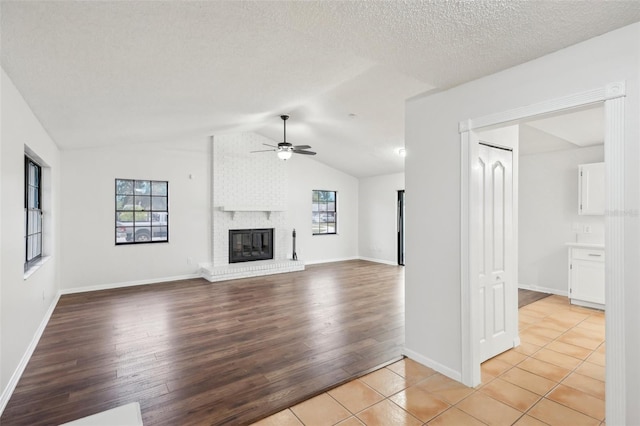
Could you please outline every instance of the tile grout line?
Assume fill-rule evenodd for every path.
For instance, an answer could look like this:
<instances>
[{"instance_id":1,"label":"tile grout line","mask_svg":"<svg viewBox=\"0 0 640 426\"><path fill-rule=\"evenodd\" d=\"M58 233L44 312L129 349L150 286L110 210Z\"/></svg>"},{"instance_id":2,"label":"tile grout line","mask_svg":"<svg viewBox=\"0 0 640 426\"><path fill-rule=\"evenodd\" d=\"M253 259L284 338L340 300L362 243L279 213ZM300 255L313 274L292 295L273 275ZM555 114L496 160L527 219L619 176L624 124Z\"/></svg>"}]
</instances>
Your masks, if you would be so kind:
<instances>
[{"instance_id":1,"label":"tile grout line","mask_svg":"<svg viewBox=\"0 0 640 426\"><path fill-rule=\"evenodd\" d=\"M546 348L551 351L574 358L580 361L573 369L569 370L569 373L564 376L546 393L538 399L538 401L526 410L523 414L523 416L528 414L531 409L541 401L544 399L557 403L567 408L591 418L598 421L602 423L603 421L581 411L577 410L562 403L546 397L549 395L562 384L562 382L572 374L574 373L578 374L577 369L585 363L590 356L592 356L599 347L606 343L606 340L600 343L596 349L584 348L592 352L584 359L575 358L570 355L557 352L552 349L547 348L548 345L556 341L567 333L575 328L580 324L587 320L595 314L590 313L587 317L583 319L564 331L564 332L541 347L529 356L528 358L533 358L541 362L547 362L533 357L542 350ZM553 315L553 313L545 316L538 321L539 322ZM532 324L528 325L525 329L530 327L535 326L536 322ZM540 377L545 378L545 377L539 375L531 372L528 372ZM527 359L521 361L517 364L512 367L514 367L523 362ZM531 416L538 420L543 421L534 416ZM501 375L505 373L511 369L504 371ZM556 364L550 363L549 364L556 366ZM573 346L581 347L577 345L573 345ZM576 390L583 392L577 388ZM557 367L565 368L561 366Z\"/></svg>"}]
</instances>

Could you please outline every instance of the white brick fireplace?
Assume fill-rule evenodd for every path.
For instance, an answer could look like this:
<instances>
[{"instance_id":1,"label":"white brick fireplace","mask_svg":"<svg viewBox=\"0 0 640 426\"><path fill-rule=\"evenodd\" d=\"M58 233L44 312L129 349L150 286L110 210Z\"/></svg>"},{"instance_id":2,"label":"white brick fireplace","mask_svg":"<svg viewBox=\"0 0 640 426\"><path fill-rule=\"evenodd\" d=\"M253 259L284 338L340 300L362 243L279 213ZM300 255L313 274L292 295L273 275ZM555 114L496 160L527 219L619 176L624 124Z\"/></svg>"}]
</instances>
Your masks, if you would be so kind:
<instances>
[{"instance_id":1,"label":"white brick fireplace","mask_svg":"<svg viewBox=\"0 0 640 426\"><path fill-rule=\"evenodd\" d=\"M262 144L276 145L274 141L253 133L216 136L212 137L212 233L212 263L200 265L203 277L212 282L240 278L304 270L304 262L291 260L292 248L292 229L287 229L288 180L287 165L272 152L250 153L257 150L270 149ZM229 264L229 229L259 229L261 228L274 228L274 247L273 260L257 261Z\"/></svg>"}]
</instances>

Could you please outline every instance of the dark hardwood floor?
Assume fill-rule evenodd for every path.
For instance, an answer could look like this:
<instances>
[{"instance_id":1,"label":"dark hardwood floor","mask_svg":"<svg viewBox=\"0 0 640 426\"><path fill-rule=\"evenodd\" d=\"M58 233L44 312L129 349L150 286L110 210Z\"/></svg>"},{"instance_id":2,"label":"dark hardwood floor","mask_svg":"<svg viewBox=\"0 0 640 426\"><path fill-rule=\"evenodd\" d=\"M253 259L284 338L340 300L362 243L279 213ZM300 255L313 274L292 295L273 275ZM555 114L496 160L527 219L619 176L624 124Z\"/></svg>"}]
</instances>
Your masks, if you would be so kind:
<instances>
[{"instance_id":1,"label":"dark hardwood floor","mask_svg":"<svg viewBox=\"0 0 640 426\"><path fill-rule=\"evenodd\" d=\"M552 295L551 294L524 289L518 289L518 308L522 308L522 307L547 297Z\"/></svg>"},{"instance_id":2,"label":"dark hardwood floor","mask_svg":"<svg viewBox=\"0 0 640 426\"><path fill-rule=\"evenodd\" d=\"M307 267L306 271L272 276L213 283L198 279L62 296L40 341L0 420L2 426L59 424L134 401L140 401L144 425L182 425L247 424L315 395L326 389L400 357L404 336L403 268L362 261L349 261Z\"/></svg>"}]
</instances>

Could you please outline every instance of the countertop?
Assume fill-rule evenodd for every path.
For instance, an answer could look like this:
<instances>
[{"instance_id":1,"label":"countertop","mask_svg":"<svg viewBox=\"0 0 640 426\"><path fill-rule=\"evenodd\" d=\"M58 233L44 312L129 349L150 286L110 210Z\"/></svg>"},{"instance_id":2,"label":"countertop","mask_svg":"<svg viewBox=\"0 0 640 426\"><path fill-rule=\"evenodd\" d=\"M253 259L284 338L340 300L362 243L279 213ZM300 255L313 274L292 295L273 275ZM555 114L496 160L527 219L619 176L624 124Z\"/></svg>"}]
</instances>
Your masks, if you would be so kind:
<instances>
[{"instance_id":1,"label":"countertop","mask_svg":"<svg viewBox=\"0 0 640 426\"><path fill-rule=\"evenodd\" d=\"M566 246L571 247L584 248L603 249L605 248L604 243L590 243L572 242L568 242L567 241Z\"/></svg>"}]
</instances>

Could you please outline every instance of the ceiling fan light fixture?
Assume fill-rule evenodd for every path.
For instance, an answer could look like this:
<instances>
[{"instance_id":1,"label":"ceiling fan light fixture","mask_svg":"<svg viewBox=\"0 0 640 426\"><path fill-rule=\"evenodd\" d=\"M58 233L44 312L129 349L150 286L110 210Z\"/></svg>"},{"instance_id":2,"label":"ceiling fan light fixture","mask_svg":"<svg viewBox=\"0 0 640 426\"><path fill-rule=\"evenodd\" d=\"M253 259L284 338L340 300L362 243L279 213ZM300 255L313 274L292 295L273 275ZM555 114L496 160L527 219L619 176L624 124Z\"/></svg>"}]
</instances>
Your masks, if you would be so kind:
<instances>
[{"instance_id":1,"label":"ceiling fan light fixture","mask_svg":"<svg viewBox=\"0 0 640 426\"><path fill-rule=\"evenodd\" d=\"M292 151L291 151L287 149L282 149L284 150L278 150L277 153L278 158L285 161L292 157Z\"/></svg>"}]
</instances>

